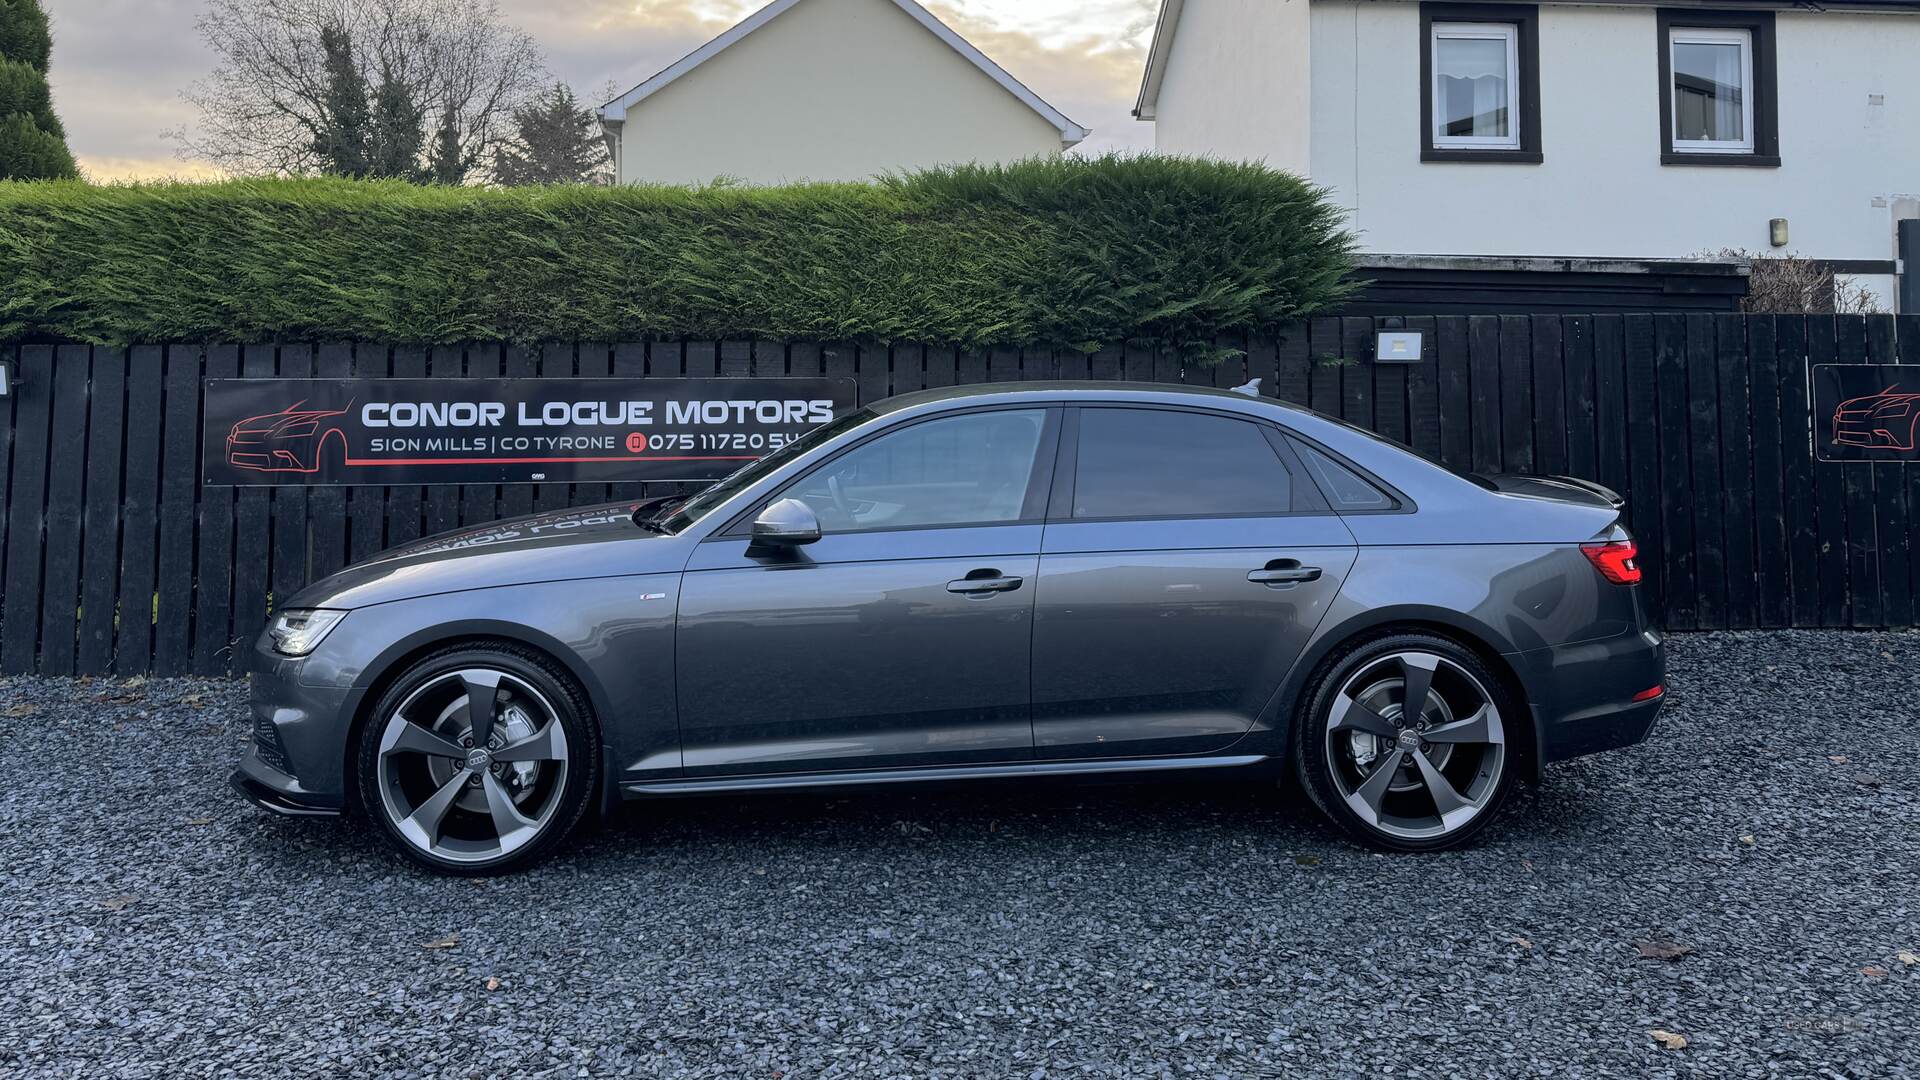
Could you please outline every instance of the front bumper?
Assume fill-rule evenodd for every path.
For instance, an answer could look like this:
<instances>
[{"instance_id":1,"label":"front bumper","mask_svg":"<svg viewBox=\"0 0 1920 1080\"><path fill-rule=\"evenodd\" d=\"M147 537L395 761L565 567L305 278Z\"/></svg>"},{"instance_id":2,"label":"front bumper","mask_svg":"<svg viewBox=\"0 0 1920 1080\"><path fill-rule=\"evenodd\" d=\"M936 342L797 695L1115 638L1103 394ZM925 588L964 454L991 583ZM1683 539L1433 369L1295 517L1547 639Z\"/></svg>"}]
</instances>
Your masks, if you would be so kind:
<instances>
[{"instance_id":1,"label":"front bumper","mask_svg":"<svg viewBox=\"0 0 1920 1080\"><path fill-rule=\"evenodd\" d=\"M252 740L232 778L233 786L258 805L280 814L339 814L346 803L344 776L352 701L350 688L307 685L300 680L306 660L282 658L256 646L249 675Z\"/></svg>"},{"instance_id":2,"label":"front bumper","mask_svg":"<svg viewBox=\"0 0 1920 1080\"><path fill-rule=\"evenodd\" d=\"M1634 696L1665 683L1664 642L1654 630L1643 629L1603 639L1528 651L1511 656L1532 700L1540 765L1636 744L1648 738L1665 696L1635 702Z\"/></svg>"}]
</instances>

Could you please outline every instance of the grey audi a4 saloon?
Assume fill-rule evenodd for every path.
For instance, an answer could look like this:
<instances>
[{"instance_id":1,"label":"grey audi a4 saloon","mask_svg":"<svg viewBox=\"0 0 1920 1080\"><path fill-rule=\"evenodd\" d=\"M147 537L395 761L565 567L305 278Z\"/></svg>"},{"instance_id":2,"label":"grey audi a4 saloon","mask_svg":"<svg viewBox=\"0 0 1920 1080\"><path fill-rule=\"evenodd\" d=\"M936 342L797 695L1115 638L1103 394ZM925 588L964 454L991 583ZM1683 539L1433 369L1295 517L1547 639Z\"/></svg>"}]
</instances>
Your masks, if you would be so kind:
<instances>
[{"instance_id":1,"label":"grey audi a4 saloon","mask_svg":"<svg viewBox=\"0 0 1920 1080\"><path fill-rule=\"evenodd\" d=\"M840 417L693 495L508 520L395 549L315 583L285 603L252 651L252 741L233 780L259 806L290 815L362 813L410 860L445 873L490 874L531 863L620 799L941 780L1216 770L1298 782L1331 821L1361 843L1402 851L1460 845L1488 825L1517 781L1536 780L1549 762L1642 741L1661 706L1665 657L1641 596L1636 553L1613 492L1577 478L1460 475L1387 440L1301 408L1237 392L1128 383L1024 383L952 388L895 396Z\"/></svg>"}]
</instances>

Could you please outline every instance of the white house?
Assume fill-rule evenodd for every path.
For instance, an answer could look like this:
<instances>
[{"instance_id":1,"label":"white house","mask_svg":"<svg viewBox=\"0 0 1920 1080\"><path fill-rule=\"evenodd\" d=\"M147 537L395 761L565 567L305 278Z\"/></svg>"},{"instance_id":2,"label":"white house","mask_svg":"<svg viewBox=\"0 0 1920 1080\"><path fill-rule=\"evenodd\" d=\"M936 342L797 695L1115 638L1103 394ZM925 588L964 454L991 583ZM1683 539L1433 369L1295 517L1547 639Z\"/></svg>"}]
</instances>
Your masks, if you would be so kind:
<instances>
[{"instance_id":1,"label":"white house","mask_svg":"<svg viewBox=\"0 0 1920 1080\"><path fill-rule=\"evenodd\" d=\"M1089 135L913 0L774 0L753 15L604 106L601 113L620 183L704 183L723 176L755 184L808 180L860 180L888 171L964 162L1001 162L1060 153Z\"/></svg>"},{"instance_id":2,"label":"white house","mask_svg":"<svg viewBox=\"0 0 1920 1080\"><path fill-rule=\"evenodd\" d=\"M1164 0L1134 115L1153 122L1162 152L1263 160L1325 184L1348 209L1365 251L1408 256L1534 256L1592 260L1675 260L1726 249L1795 254L1831 262L1893 310L1898 265L1897 223L1920 216L1920 6L1905 0L1823 0L1816 4L1588 0L1582 3L1424 3L1413 0Z\"/></svg>"}]
</instances>

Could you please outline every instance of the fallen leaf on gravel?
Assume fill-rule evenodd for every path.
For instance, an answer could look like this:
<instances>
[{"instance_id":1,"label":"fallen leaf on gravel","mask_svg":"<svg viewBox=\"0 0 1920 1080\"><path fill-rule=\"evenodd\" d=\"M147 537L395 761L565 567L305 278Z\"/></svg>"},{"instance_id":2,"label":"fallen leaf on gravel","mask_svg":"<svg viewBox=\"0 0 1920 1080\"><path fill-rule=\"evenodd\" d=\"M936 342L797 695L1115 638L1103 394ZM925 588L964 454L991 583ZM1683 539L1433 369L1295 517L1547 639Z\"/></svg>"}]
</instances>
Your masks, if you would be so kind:
<instances>
[{"instance_id":1,"label":"fallen leaf on gravel","mask_svg":"<svg viewBox=\"0 0 1920 1080\"><path fill-rule=\"evenodd\" d=\"M423 944L420 948L427 949L446 949L456 947L460 942L459 933L451 933L443 937Z\"/></svg>"},{"instance_id":2,"label":"fallen leaf on gravel","mask_svg":"<svg viewBox=\"0 0 1920 1080\"><path fill-rule=\"evenodd\" d=\"M186 819L185 824L191 826L204 826L212 824L215 819L211 818L194 818L190 819Z\"/></svg>"},{"instance_id":3,"label":"fallen leaf on gravel","mask_svg":"<svg viewBox=\"0 0 1920 1080\"><path fill-rule=\"evenodd\" d=\"M6 708L4 715L8 717L23 717L32 715L38 711L37 706L29 702L20 702Z\"/></svg>"},{"instance_id":4,"label":"fallen leaf on gravel","mask_svg":"<svg viewBox=\"0 0 1920 1080\"><path fill-rule=\"evenodd\" d=\"M122 910L132 903L136 898L131 895L121 895L96 902L107 911L117 912Z\"/></svg>"},{"instance_id":5,"label":"fallen leaf on gravel","mask_svg":"<svg viewBox=\"0 0 1920 1080\"><path fill-rule=\"evenodd\" d=\"M1883 978L1889 974L1888 969L1877 966L1868 966L1860 969L1862 975L1872 978Z\"/></svg>"},{"instance_id":6,"label":"fallen leaf on gravel","mask_svg":"<svg viewBox=\"0 0 1920 1080\"><path fill-rule=\"evenodd\" d=\"M1891 659L1895 659L1892 653L1887 651L1882 651L1880 655L1884 658L1891 660Z\"/></svg>"},{"instance_id":7,"label":"fallen leaf on gravel","mask_svg":"<svg viewBox=\"0 0 1920 1080\"><path fill-rule=\"evenodd\" d=\"M1295 856L1296 865L1304 867L1313 867L1320 865L1320 859L1318 856L1306 854Z\"/></svg>"},{"instance_id":8,"label":"fallen leaf on gravel","mask_svg":"<svg viewBox=\"0 0 1920 1080\"><path fill-rule=\"evenodd\" d=\"M1523 936L1515 935L1510 935L1505 939L1511 943L1525 949L1533 949L1533 942Z\"/></svg>"},{"instance_id":9,"label":"fallen leaf on gravel","mask_svg":"<svg viewBox=\"0 0 1920 1080\"><path fill-rule=\"evenodd\" d=\"M1634 943L1641 959L1676 960L1695 951L1691 945L1672 941L1643 941Z\"/></svg>"},{"instance_id":10,"label":"fallen leaf on gravel","mask_svg":"<svg viewBox=\"0 0 1920 1080\"><path fill-rule=\"evenodd\" d=\"M1749 846L1755 845L1756 841L1756 837L1751 834L1744 834L1739 837L1739 841L1743 844Z\"/></svg>"},{"instance_id":11,"label":"fallen leaf on gravel","mask_svg":"<svg viewBox=\"0 0 1920 1080\"><path fill-rule=\"evenodd\" d=\"M1688 1040L1682 1035L1661 1029L1651 1029L1648 1033L1653 1040L1669 1050L1678 1050L1686 1048L1689 1044Z\"/></svg>"},{"instance_id":12,"label":"fallen leaf on gravel","mask_svg":"<svg viewBox=\"0 0 1920 1080\"><path fill-rule=\"evenodd\" d=\"M1897 953L1897 958L1903 965L1913 965L1920 964L1920 954L1916 954L1910 951L1902 950Z\"/></svg>"},{"instance_id":13,"label":"fallen leaf on gravel","mask_svg":"<svg viewBox=\"0 0 1920 1080\"><path fill-rule=\"evenodd\" d=\"M132 689L144 686L148 681L145 676L136 675L125 680L121 685L126 688Z\"/></svg>"},{"instance_id":14,"label":"fallen leaf on gravel","mask_svg":"<svg viewBox=\"0 0 1920 1080\"><path fill-rule=\"evenodd\" d=\"M489 976L486 981L485 986L490 991L497 991L501 986L501 982L497 977Z\"/></svg>"},{"instance_id":15,"label":"fallen leaf on gravel","mask_svg":"<svg viewBox=\"0 0 1920 1080\"><path fill-rule=\"evenodd\" d=\"M1844 755L1830 755L1826 758L1831 762L1837 764L1844 764L1848 763L1850 759Z\"/></svg>"},{"instance_id":16,"label":"fallen leaf on gravel","mask_svg":"<svg viewBox=\"0 0 1920 1080\"><path fill-rule=\"evenodd\" d=\"M1857 774L1854 778L1855 782L1863 786L1874 788L1880 787L1883 782L1883 778L1879 776L1871 774Z\"/></svg>"}]
</instances>

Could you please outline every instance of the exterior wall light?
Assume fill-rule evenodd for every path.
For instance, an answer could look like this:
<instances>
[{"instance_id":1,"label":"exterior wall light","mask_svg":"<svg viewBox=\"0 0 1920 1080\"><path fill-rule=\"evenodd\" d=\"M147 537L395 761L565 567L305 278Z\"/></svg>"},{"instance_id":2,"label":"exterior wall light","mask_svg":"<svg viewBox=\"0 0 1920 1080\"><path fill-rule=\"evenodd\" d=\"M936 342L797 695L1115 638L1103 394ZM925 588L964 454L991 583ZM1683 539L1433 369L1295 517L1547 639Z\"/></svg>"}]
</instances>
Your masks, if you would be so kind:
<instances>
[{"instance_id":1,"label":"exterior wall light","mask_svg":"<svg viewBox=\"0 0 1920 1080\"><path fill-rule=\"evenodd\" d=\"M1377 331L1375 361L1379 363L1419 363L1423 357L1423 332L1414 330Z\"/></svg>"},{"instance_id":2,"label":"exterior wall light","mask_svg":"<svg viewBox=\"0 0 1920 1080\"><path fill-rule=\"evenodd\" d=\"M1771 247L1785 247L1789 242L1789 223L1787 218L1772 218L1769 223L1769 234Z\"/></svg>"}]
</instances>

